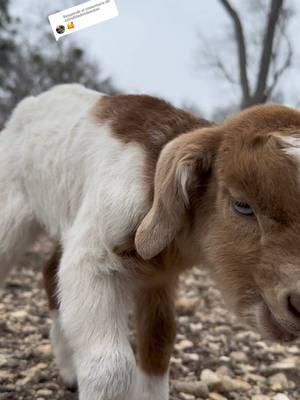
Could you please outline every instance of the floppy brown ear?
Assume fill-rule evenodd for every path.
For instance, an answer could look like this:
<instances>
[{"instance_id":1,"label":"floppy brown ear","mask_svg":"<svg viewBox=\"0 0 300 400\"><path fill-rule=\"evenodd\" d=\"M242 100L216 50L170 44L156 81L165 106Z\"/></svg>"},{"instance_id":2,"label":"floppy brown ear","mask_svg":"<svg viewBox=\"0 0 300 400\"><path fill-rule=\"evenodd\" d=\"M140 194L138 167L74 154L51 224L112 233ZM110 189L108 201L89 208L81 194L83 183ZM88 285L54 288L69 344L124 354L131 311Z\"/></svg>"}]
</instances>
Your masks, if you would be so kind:
<instances>
[{"instance_id":1,"label":"floppy brown ear","mask_svg":"<svg viewBox=\"0 0 300 400\"><path fill-rule=\"evenodd\" d=\"M182 135L166 145L161 154L157 164L154 185L154 199L151 209L142 221L136 232L135 241L136 250L143 259L147 260L152 258L158 254L170 244L182 226L183 220L189 206L189 194L190 190L201 178L201 174L210 170L221 140L221 132L216 128L207 128L198 130Z\"/></svg>"}]
</instances>

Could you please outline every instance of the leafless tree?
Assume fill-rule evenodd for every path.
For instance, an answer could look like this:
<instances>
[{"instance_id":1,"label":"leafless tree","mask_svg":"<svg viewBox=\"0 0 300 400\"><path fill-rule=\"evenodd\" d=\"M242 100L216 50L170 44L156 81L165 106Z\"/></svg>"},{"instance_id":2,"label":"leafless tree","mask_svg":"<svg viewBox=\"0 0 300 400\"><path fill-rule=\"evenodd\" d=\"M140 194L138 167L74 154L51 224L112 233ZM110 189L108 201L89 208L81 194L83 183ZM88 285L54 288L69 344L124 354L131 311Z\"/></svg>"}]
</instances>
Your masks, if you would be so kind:
<instances>
[{"instance_id":1,"label":"leafless tree","mask_svg":"<svg viewBox=\"0 0 300 400\"><path fill-rule=\"evenodd\" d=\"M212 70L219 73L229 83L238 86L241 92L240 108L245 108L255 104L264 103L276 97L275 90L280 79L293 63L293 50L290 38L288 34L288 25L293 14L290 3L287 7L286 0L258 0L242 3L248 7L246 15L242 15L234 6L230 0L218 0L231 20L232 35L229 39L233 39L234 47L230 50L234 51L237 62L237 67L229 66L228 58L216 46L212 49L206 48L204 58ZM252 22L254 26L249 28Z\"/></svg>"},{"instance_id":2,"label":"leafless tree","mask_svg":"<svg viewBox=\"0 0 300 400\"><path fill-rule=\"evenodd\" d=\"M39 29L33 33L37 34L39 39L32 43L28 41L19 25L19 21L11 16L9 10L9 0L0 0L0 131L15 105L26 96L38 94L56 84L73 82L80 83L90 88L109 94L118 92L113 83L111 78L104 76L101 65L93 60L81 46L74 41L63 41L56 42L52 34L48 32L50 27Z\"/></svg>"}]
</instances>

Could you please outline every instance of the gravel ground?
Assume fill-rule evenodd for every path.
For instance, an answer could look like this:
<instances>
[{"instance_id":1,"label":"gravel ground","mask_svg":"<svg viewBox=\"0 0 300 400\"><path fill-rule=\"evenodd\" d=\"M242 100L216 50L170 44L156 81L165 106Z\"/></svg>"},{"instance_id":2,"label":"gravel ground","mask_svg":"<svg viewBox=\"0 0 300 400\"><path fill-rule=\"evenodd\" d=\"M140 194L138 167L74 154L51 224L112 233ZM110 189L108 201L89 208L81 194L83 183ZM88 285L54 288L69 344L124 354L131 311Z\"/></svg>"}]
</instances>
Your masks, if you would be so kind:
<instances>
[{"instance_id":1,"label":"gravel ground","mask_svg":"<svg viewBox=\"0 0 300 400\"><path fill-rule=\"evenodd\" d=\"M287 346L262 341L261 337L236 321L231 314L226 311L219 293L205 271L196 267L182 278L177 307L178 334L174 353L172 358L171 373L172 385L171 400L191 400L198 399L221 400L300 400L299 376L300 348L297 343ZM60 380L54 363L48 338L50 320L48 316L46 299L41 285L41 268L51 251L51 244L45 238L28 253L21 264L10 276L0 302L0 399L29 400L59 400L76 400L78 395L66 390Z\"/></svg>"}]
</instances>

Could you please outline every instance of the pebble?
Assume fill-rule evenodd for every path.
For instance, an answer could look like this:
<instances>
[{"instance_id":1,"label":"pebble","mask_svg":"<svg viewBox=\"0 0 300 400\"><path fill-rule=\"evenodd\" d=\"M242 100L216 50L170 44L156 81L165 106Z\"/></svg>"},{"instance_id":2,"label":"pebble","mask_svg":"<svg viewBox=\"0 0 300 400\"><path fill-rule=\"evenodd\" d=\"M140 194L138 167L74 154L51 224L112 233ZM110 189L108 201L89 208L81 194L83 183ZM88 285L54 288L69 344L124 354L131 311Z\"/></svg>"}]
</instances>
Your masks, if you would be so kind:
<instances>
[{"instance_id":1,"label":"pebble","mask_svg":"<svg viewBox=\"0 0 300 400\"><path fill-rule=\"evenodd\" d=\"M270 369L274 371L278 371L291 370L296 368L297 366L296 360L293 358L286 358L279 362L277 362L275 363L270 366Z\"/></svg>"},{"instance_id":2,"label":"pebble","mask_svg":"<svg viewBox=\"0 0 300 400\"><path fill-rule=\"evenodd\" d=\"M173 381L172 383L175 389L180 392L183 393L193 395L199 397L207 397L208 395L208 385L203 382L191 382L177 381Z\"/></svg>"},{"instance_id":3,"label":"pebble","mask_svg":"<svg viewBox=\"0 0 300 400\"><path fill-rule=\"evenodd\" d=\"M195 396L184 393L181 393L180 391L180 395L183 400L195 400Z\"/></svg>"},{"instance_id":4,"label":"pebble","mask_svg":"<svg viewBox=\"0 0 300 400\"><path fill-rule=\"evenodd\" d=\"M41 389L37 391L37 395L43 396L45 397L49 397L53 395L53 392L51 390L45 389Z\"/></svg>"},{"instance_id":5,"label":"pebble","mask_svg":"<svg viewBox=\"0 0 300 400\"><path fill-rule=\"evenodd\" d=\"M194 353L187 353L186 355L188 360L193 361L199 361L200 358L198 354Z\"/></svg>"},{"instance_id":6,"label":"pebble","mask_svg":"<svg viewBox=\"0 0 300 400\"><path fill-rule=\"evenodd\" d=\"M179 351L181 351L194 347L194 343L188 340L183 340L181 341L175 345L175 349Z\"/></svg>"},{"instance_id":7,"label":"pebble","mask_svg":"<svg viewBox=\"0 0 300 400\"><path fill-rule=\"evenodd\" d=\"M245 353L238 351L234 351L230 353L230 358L237 362L243 362L247 360L247 357Z\"/></svg>"},{"instance_id":8,"label":"pebble","mask_svg":"<svg viewBox=\"0 0 300 400\"><path fill-rule=\"evenodd\" d=\"M267 379L263 376L251 373L248 373L250 374L246 374L248 375L246 376L248 380L250 380L255 383L257 382L264 383L266 380Z\"/></svg>"},{"instance_id":9,"label":"pebble","mask_svg":"<svg viewBox=\"0 0 300 400\"><path fill-rule=\"evenodd\" d=\"M272 400L289 400L289 397L288 397L284 394L279 393L272 397Z\"/></svg>"},{"instance_id":10,"label":"pebble","mask_svg":"<svg viewBox=\"0 0 300 400\"><path fill-rule=\"evenodd\" d=\"M52 354L52 349L50 344L43 344L45 345L41 345L37 347L37 351L43 354L43 355L47 355L47 356Z\"/></svg>"},{"instance_id":11,"label":"pebble","mask_svg":"<svg viewBox=\"0 0 300 400\"><path fill-rule=\"evenodd\" d=\"M231 370L226 366L222 366L220 367L216 370L216 374L219 376L230 376L231 374Z\"/></svg>"},{"instance_id":12,"label":"pebble","mask_svg":"<svg viewBox=\"0 0 300 400\"><path fill-rule=\"evenodd\" d=\"M25 319L28 315L28 313L24 310L17 310L19 311L12 312L10 315L12 318L19 319Z\"/></svg>"},{"instance_id":13,"label":"pebble","mask_svg":"<svg viewBox=\"0 0 300 400\"><path fill-rule=\"evenodd\" d=\"M22 375L25 375L25 377L16 383L19 385L24 385L30 382L35 381L36 381L42 369L47 369L47 364L43 363L38 363L38 364L27 370L22 373Z\"/></svg>"},{"instance_id":14,"label":"pebble","mask_svg":"<svg viewBox=\"0 0 300 400\"><path fill-rule=\"evenodd\" d=\"M227 398L218 393L213 392L209 394L209 399L212 400L227 400Z\"/></svg>"},{"instance_id":15,"label":"pebble","mask_svg":"<svg viewBox=\"0 0 300 400\"><path fill-rule=\"evenodd\" d=\"M214 387L220 384L221 382L221 380L219 376L214 372L209 369L204 369L201 373L200 377L201 381L208 385L210 387Z\"/></svg>"},{"instance_id":16,"label":"pebble","mask_svg":"<svg viewBox=\"0 0 300 400\"><path fill-rule=\"evenodd\" d=\"M190 324L190 328L191 332L195 333L201 331L203 329L203 325L200 321L199 323L192 323Z\"/></svg>"},{"instance_id":17,"label":"pebble","mask_svg":"<svg viewBox=\"0 0 300 400\"><path fill-rule=\"evenodd\" d=\"M287 348L287 351L292 354L299 354L300 352L299 346L291 346Z\"/></svg>"},{"instance_id":18,"label":"pebble","mask_svg":"<svg viewBox=\"0 0 300 400\"><path fill-rule=\"evenodd\" d=\"M269 381L271 385L272 390L277 391L279 391L288 387L288 380L285 374L281 372L282 373L277 373L273 375L269 378Z\"/></svg>"},{"instance_id":19,"label":"pebble","mask_svg":"<svg viewBox=\"0 0 300 400\"><path fill-rule=\"evenodd\" d=\"M220 391L229 392L235 391L240 392L245 392L250 390L252 386L248 383L240 379L233 379L227 376L223 376L219 385Z\"/></svg>"},{"instance_id":20,"label":"pebble","mask_svg":"<svg viewBox=\"0 0 300 400\"><path fill-rule=\"evenodd\" d=\"M255 395L251 397L251 400L270 400L270 397L265 395Z\"/></svg>"},{"instance_id":21,"label":"pebble","mask_svg":"<svg viewBox=\"0 0 300 400\"><path fill-rule=\"evenodd\" d=\"M179 312L188 313L194 311L196 303L197 303L198 299L199 298L193 298L183 297L179 299L178 300L176 303L177 308L178 307Z\"/></svg>"},{"instance_id":22,"label":"pebble","mask_svg":"<svg viewBox=\"0 0 300 400\"><path fill-rule=\"evenodd\" d=\"M10 379L13 379L13 375L9 372L5 370L0 370L0 382L12 380Z\"/></svg>"},{"instance_id":23,"label":"pebble","mask_svg":"<svg viewBox=\"0 0 300 400\"><path fill-rule=\"evenodd\" d=\"M0 354L0 368L6 365L8 361L6 357Z\"/></svg>"}]
</instances>

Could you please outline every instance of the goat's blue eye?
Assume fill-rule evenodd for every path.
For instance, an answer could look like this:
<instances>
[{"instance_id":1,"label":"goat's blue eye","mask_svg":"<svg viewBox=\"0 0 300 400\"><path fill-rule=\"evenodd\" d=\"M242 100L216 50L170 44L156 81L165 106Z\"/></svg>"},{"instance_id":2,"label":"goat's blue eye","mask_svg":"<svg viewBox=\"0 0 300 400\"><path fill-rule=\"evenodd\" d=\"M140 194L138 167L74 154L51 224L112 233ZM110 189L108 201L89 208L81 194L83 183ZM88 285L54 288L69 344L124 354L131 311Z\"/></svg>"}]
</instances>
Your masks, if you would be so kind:
<instances>
[{"instance_id":1,"label":"goat's blue eye","mask_svg":"<svg viewBox=\"0 0 300 400\"><path fill-rule=\"evenodd\" d=\"M252 216L254 213L250 205L246 203L239 201L234 201L233 206L236 211L241 214L248 216Z\"/></svg>"}]
</instances>

